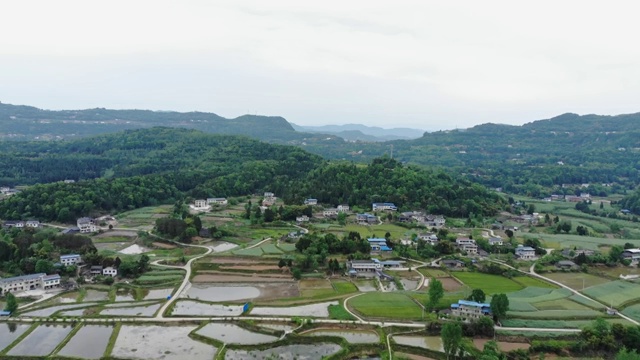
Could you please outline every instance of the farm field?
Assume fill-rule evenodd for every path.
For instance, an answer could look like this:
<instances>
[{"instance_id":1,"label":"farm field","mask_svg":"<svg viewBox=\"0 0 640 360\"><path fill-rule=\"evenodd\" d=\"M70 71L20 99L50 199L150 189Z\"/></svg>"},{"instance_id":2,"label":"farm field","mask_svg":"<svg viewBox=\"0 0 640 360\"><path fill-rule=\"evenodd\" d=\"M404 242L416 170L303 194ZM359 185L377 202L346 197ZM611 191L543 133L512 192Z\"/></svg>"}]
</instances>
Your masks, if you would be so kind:
<instances>
[{"instance_id":1,"label":"farm field","mask_svg":"<svg viewBox=\"0 0 640 360\"><path fill-rule=\"evenodd\" d=\"M470 288L473 289L482 289L486 294L507 293L521 290L524 286L514 281L503 276L471 272L455 272L453 275L460 280Z\"/></svg>"},{"instance_id":2,"label":"farm field","mask_svg":"<svg viewBox=\"0 0 640 360\"><path fill-rule=\"evenodd\" d=\"M578 272L572 273L568 273L559 272L555 273L545 273L544 276L561 283L571 288L579 291L583 289L583 284L585 289L589 287L595 286L609 282L610 280L600 277L586 273Z\"/></svg>"},{"instance_id":3,"label":"farm field","mask_svg":"<svg viewBox=\"0 0 640 360\"><path fill-rule=\"evenodd\" d=\"M410 297L403 293L396 292L390 293L372 292L361 295L349 300L348 304L351 309L365 317L394 319L403 320L416 320L421 319L423 313L422 308L415 303Z\"/></svg>"},{"instance_id":4,"label":"farm field","mask_svg":"<svg viewBox=\"0 0 640 360\"><path fill-rule=\"evenodd\" d=\"M640 321L640 304L635 304L625 308L625 309L621 311L624 315L628 316L633 319L637 321Z\"/></svg>"},{"instance_id":5,"label":"farm field","mask_svg":"<svg viewBox=\"0 0 640 360\"><path fill-rule=\"evenodd\" d=\"M359 232L362 238L383 237L388 231L394 239L410 236L414 231L395 225L391 224L373 225L369 226L352 224L346 224L348 225L336 227L334 226L329 227L326 231L338 234L345 234L351 231Z\"/></svg>"},{"instance_id":6,"label":"farm field","mask_svg":"<svg viewBox=\"0 0 640 360\"><path fill-rule=\"evenodd\" d=\"M558 288L558 286L547 282L543 280L536 278L528 276L518 276L511 279L525 287L553 288L552 289Z\"/></svg>"},{"instance_id":7,"label":"farm field","mask_svg":"<svg viewBox=\"0 0 640 360\"><path fill-rule=\"evenodd\" d=\"M640 299L640 285L625 281L620 280L602 284L585 289L583 293L600 301L605 304L610 304L614 307L620 307L627 303Z\"/></svg>"},{"instance_id":8,"label":"farm field","mask_svg":"<svg viewBox=\"0 0 640 360\"><path fill-rule=\"evenodd\" d=\"M524 233L520 235L525 239L538 239L544 242L545 246L548 247L558 249L575 247L593 250L601 250L599 245L618 245L622 246L630 240L620 239L614 239L566 234L555 234L533 233Z\"/></svg>"},{"instance_id":9,"label":"farm field","mask_svg":"<svg viewBox=\"0 0 640 360\"><path fill-rule=\"evenodd\" d=\"M130 211L124 212L115 216L118 221L117 227L122 228L152 228L156 219L168 216L172 210L172 205L161 205L159 206L146 207Z\"/></svg>"}]
</instances>

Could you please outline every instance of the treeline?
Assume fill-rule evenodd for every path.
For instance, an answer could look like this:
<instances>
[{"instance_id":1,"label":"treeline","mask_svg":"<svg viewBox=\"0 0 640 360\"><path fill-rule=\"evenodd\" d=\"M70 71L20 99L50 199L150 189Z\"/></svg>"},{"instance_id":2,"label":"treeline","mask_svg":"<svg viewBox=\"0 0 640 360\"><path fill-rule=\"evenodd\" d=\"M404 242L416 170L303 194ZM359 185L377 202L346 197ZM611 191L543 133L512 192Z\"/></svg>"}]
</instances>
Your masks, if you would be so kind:
<instances>
[{"instance_id":1,"label":"treeline","mask_svg":"<svg viewBox=\"0 0 640 360\"><path fill-rule=\"evenodd\" d=\"M640 214L640 190L636 190L636 191L629 195L619 201L619 205L620 205L622 209L626 209L630 211L634 214Z\"/></svg>"},{"instance_id":2,"label":"treeline","mask_svg":"<svg viewBox=\"0 0 640 360\"><path fill-rule=\"evenodd\" d=\"M41 143L25 145L22 155L27 158L100 156L107 165L96 165L91 168L81 166L76 170L80 178L100 172L102 177L69 184L61 182L32 186L0 203L0 218L9 219L37 218L44 221L74 222L77 217L118 212L161 203L170 203L187 198L228 197L272 191L289 204L300 204L306 197L315 197L322 203L335 204L344 203L369 208L372 202L393 202L403 210L425 209L429 212L458 217L466 217L470 213L478 215L490 215L505 207L502 197L472 182L415 166L407 166L388 158L375 159L371 164L364 166L347 163L331 163L297 148L262 143L243 138L212 135L180 129L153 128L62 143ZM42 173L26 166L21 173L13 166L16 176L35 181L42 180ZM279 218L288 220L308 210L302 208L277 209Z\"/></svg>"},{"instance_id":3,"label":"treeline","mask_svg":"<svg viewBox=\"0 0 640 360\"><path fill-rule=\"evenodd\" d=\"M59 262L59 255L69 253L76 253L82 255L96 253L96 249L89 237L73 234L60 234L56 231L43 230L35 232L30 229L21 230L17 229L2 229L0 233L0 269L4 272L16 275L38 273L52 273L56 271L73 274L75 269L56 268L54 264Z\"/></svg>"}]
</instances>

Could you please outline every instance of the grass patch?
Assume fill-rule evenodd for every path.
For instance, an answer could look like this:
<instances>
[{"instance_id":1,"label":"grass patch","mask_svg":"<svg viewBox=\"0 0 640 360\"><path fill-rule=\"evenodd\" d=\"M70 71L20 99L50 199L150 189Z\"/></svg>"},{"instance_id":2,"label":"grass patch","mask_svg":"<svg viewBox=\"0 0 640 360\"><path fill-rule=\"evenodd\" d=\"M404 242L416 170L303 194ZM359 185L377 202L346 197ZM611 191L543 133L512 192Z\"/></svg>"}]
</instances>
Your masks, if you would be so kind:
<instances>
[{"instance_id":1,"label":"grass patch","mask_svg":"<svg viewBox=\"0 0 640 360\"><path fill-rule=\"evenodd\" d=\"M615 281L584 289L583 293L600 301L605 304L610 304L615 307L619 307L631 301L637 300L640 294L640 285L624 281Z\"/></svg>"},{"instance_id":2,"label":"grass patch","mask_svg":"<svg viewBox=\"0 0 640 360\"><path fill-rule=\"evenodd\" d=\"M589 308L579 303L569 300L567 297L566 299L562 299L547 301L540 302L531 304L540 310L589 310Z\"/></svg>"},{"instance_id":3,"label":"grass patch","mask_svg":"<svg viewBox=\"0 0 640 360\"><path fill-rule=\"evenodd\" d=\"M549 320L527 319L517 319L507 318L502 321L503 326L508 327L542 328L555 328L559 329L566 328L582 328L592 324L593 320ZM607 318L606 321L611 324L618 323L626 325L631 325L627 320L618 318Z\"/></svg>"},{"instance_id":4,"label":"grass patch","mask_svg":"<svg viewBox=\"0 0 640 360\"><path fill-rule=\"evenodd\" d=\"M283 252L289 252L296 251L296 249L295 244L292 244L284 242L280 242L278 246Z\"/></svg>"},{"instance_id":5,"label":"grass patch","mask_svg":"<svg viewBox=\"0 0 640 360\"><path fill-rule=\"evenodd\" d=\"M560 272L556 273L549 273L544 275L551 279L559 282L567 286L576 290L583 290L583 283L585 288L595 286L609 282L610 280L604 278L581 272L575 273L567 273Z\"/></svg>"},{"instance_id":6,"label":"grass patch","mask_svg":"<svg viewBox=\"0 0 640 360\"><path fill-rule=\"evenodd\" d=\"M524 286L516 282L503 276L471 272L458 272L453 275L472 289L482 289L486 294L505 293L514 292L522 289Z\"/></svg>"},{"instance_id":7,"label":"grass patch","mask_svg":"<svg viewBox=\"0 0 640 360\"><path fill-rule=\"evenodd\" d=\"M389 293L373 292L361 295L349 300L349 306L354 310L366 317L393 319L417 320L422 317L422 308L415 303L410 297L402 293Z\"/></svg>"},{"instance_id":8,"label":"grass patch","mask_svg":"<svg viewBox=\"0 0 640 360\"><path fill-rule=\"evenodd\" d=\"M637 304L626 307L621 313L629 317L638 321L640 321L640 304Z\"/></svg>"},{"instance_id":9,"label":"grass patch","mask_svg":"<svg viewBox=\"0 0 640 360\"><path fill-rule=\"evenodd\" d=\"M550 288L554 289L559 287L558 286L547 282L538 278L531 277L527 276L518 276L511 279L525 287Z\"/></svg>"},{"instance_id":10,"label":"grass patch","mask_svg":"<svg viewBox=\"0 0 640 360\"><path fill-rule=\"evenodd\" d=\"M337 305L329 305L328 309L329 311L329 318L331 319L342 320L355 320L355 319L350 313L346 311L346 310L341 303Z\"/></svg>"},{"instance_id":11,"label":"grass patch","mask_svg":"<svg viewBox=\"0 0 640 360\"><path fill-rule=\"evenodd\" d=\"M156 275L154 276L145 274L134 281L137 283L143 285L163 283L178 281L183 281L183 275Z\"/></svg>"},{"instance_id":12,"label":"grass patch","mask_svg":"<svg viewBox=\"0 0 640 360\"><path fill-rule=\"evenodd\" d=\"M267 244L261 246L262 249L265 254L282 254L282 252L276 245L272 244Z\"/></svg>"},{"instance_id":13,"label":"grass patch","mask_svg":"<svg viewBox=\"0 0 640 360\"><path fill-rule=\"evenodd\" d=\"M521 291L513 294L509 294L508 296L511 300L512 297L520 301L525 302L532 303L537 303L556 300L567 298L572 295L571 291L564 289L554 289L526 288L529 289L533 289L525 292ZM545 293L539 290L552 290ZM528 293L530 294L527 296L522 296Z\"/></svg>"},{"instance_id":14,"label":"grass patch","mask_svg":"<svg viewBox=\"0 0 640 360\"><path fill-rule=\"evenodd\" d=\"M542 310L534 312L529 312L509 311L507 315L514 318L534 319L538 318L539 319L594 319L603 315L603 313L601 312L589 309L584 310Z\"/></svg>"},{"instance_id":15,"label":"grass patch","mask_svg":"<svg viewBox=\"0 0 640 360\"><path fill-rule=\"evenodd\" d=\"M243 249L232 251L232 253L236 255L249 256L262 256L264 253L262 249L260 248L253 248L249 249Z\"/></svg>"},{"instance_id":16,"label":"grass patch","mask_svg":"<svg viewBox=\"0 0 640 360\"><path fill-rule=\"evenodd\" d=\"M335 291L341 294L353 293L358 291L356 287L353 283L343 280L332 280L331 282Z\"/></svg>"}]
</instances>

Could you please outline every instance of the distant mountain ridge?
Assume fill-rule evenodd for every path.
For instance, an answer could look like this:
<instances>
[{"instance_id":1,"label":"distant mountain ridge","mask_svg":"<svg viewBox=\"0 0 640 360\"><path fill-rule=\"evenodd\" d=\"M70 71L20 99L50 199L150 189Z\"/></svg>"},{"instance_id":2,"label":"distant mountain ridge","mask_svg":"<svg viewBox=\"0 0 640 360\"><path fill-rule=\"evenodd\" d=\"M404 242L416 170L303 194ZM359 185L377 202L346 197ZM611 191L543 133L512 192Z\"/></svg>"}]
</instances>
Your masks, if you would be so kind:
<instances>
[{"instance_id":1,"label":"distant mountain ridge","mask_svg":"<svg viewBox=\"0 0 640 360\"><path fill-rule=\"evenodd\" d=\"M379 127L375 127L358 124L332 125L314 126L304 126L291 123L294 129L303 132L311 132L318 133L333 134L349 140L372 141L383 141L409 139L419 138L425 131L420 129L406 128L395 128L387 129Z\"/></svg>"}]
</instances>

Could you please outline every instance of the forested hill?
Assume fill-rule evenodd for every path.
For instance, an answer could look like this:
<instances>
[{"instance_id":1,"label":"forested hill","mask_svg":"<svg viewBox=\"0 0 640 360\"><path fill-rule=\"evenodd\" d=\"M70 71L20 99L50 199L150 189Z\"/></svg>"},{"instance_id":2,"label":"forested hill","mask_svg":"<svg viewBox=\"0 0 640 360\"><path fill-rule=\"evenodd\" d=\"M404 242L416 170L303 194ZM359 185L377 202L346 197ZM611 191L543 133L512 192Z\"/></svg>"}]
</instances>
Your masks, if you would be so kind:
<instances>
[{"instance_id":1,"label":"forested hill","mask_svg":"<svg viewBox=\"0 0 640 360\"><path fill-rule=\"evenodd\" d=\"M77 217L126 210L161 203L170 203L183 198L227 197L272 191L288 203L299 204L307 197L316 197L322 202L332 205L344 202L365 207L376 201L395 201L401 209L426 208L446 215L467 216L471 211L475 214L492 214L504 207L504 200L484 187L440 173L402 164L390 159L377 159L367 166L357 166L350 164L334 164L296 147L268 144L242 137L206 134L195 130L168 128L151 128L70 141L48 142L0 142L0 170L3 184L13 184L57 182L32 186L0 202L0 219L37 218L44 221L71 222ZM76 183L63 183L64 179L76 180Z\"/></svg>"},{"instance_id":2,"label":"forested hill","mask_svg":"<svg viewBox=\"0 0 640 360\"><path fill-rule=\"evenodd\" d=\"M29 106L19 106L0 103L0 138L6 140L39 140L70 139L131 129L146 128L157 126L178 127L200 130L209 133L243 135L266 141L282 143L290 141L299 142L326 139L327 135L296 132L292 126L282 117L246 115L231 119L227 119L212 113L198 112L187 112L136 110L112 110L101 108L82 110L66 110L56 111L44 110Z\"/></svg>"}]
</instances>

